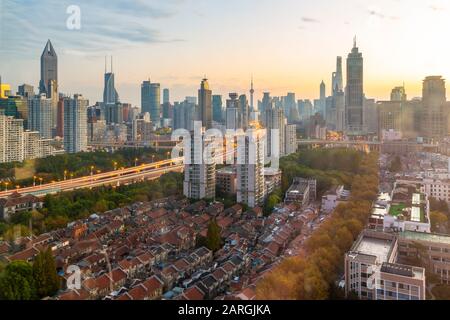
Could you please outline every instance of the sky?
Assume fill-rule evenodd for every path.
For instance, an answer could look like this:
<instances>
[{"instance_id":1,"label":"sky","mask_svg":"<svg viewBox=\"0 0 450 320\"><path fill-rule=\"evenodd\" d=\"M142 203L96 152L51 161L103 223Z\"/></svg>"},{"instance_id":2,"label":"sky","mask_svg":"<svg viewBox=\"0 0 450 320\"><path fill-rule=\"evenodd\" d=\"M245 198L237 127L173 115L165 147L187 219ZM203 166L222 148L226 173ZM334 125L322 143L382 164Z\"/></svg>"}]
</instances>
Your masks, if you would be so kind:
<instances>
[{"instance_id":1,"label":"sky","mask_svg":"<svg viewBox=\"0 0 450 320\"><path fill-rule=\"evenodd\" d=\"M58 56L59 70L59 91L68 94L81 93L93 103L102 99L105 55L113 56L117 90L122 101L140 106L140 84L144 80L161 83L161 88L170 88L172 101L182 100L186 96L196 96L202 77L207 76L213 93L228 96L229 92L248 93L252 73L257 100L262 98L262 92L270 92L275 96L295 91L297 99L316 99L319 95L319 83L324 80L330 95L331 73L335 70L336 56L343 56L345 74L345 59L352 46L355 34L358 46L364 57L364 90L367 98L388 99L392 88L404 84L409 98L421 96L422 80L429 75L440 75L450 79L450 42L447 37L450 26L450 2L446 0L168 0L0 0L0 73L3 82L11 84L14 88L23 83L33 84L37 89L40 75L39 60L47 39L51 39ZM70 30L66 24L69 15L66 11L71 4L80 7L80 29Z\"/></svg>"}]
</instances>

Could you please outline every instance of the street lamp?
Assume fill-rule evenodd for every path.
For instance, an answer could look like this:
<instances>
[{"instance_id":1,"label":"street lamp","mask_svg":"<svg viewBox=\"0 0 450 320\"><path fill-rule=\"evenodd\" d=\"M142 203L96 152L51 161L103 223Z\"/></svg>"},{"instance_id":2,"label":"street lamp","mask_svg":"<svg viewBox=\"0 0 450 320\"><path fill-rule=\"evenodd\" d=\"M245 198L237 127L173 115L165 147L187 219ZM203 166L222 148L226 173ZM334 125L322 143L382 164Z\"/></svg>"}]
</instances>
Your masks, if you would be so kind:
<instances>
[{"instance_id":1,"label":"street lamp","mask_svg":"<svg viewBox=\"0 0 450 320\"><path fill-rule=\"evenodd\" d=\"M40 186L42 186L43 178L41 177L39 178L40 182Z\"/></svg>"},{"instance_id":2,"label":"street lamp","mask_svg":"<svg viewBox=\"0 0 450 320\"><path fill-rule=\"evenodd\" d=\"M167 158L168 160L170 156L170 152L167 152Z\"/></svg>"},{"instance_id":3,"label":"street lamp","mask_svg":"<svg viewBox=\"0 0 450 320\"><path fill-rule=\"evenodd\" d=\"M93 174L94 166L91 166L90 169L90 174L92 177Z\"/></svg>"},{"instance_id":4,"label":"street lamp","mask_svg":"<svg viewBox=\"0 0 450 320\"><path fill-rule=\"evenodd\" d=\"M152 162L154 162L155 155L152 155Z\"/></svg>"},{"instance_id":5,"label":"street lamp","mask_svg":"<svg viewBox=\"0 0 450 320\"><path fill-rule=\"evenodd\" d=\"M35 176L33 176L33 187L37 186L36 185L36 181L37 177Z\"/></svg>"},{"instance_id":6,"label":"street lamp","mask_svg":"<svg viewBox=\"0 0 450 320\"><path fill-rule=\"evenodd\" d=\"M65 181L67 177L67 172L68 174L67 170L64 170L64 181Z\"/></svg>"},{"instance_id":7,"label":"street lamp","mask_svg":"<svg viewBox=\"0 0 450 320\"><path fill-rule=\"evenodd\" d=\"M135 168L137 165L138 158L135 158Z\"/></svg>"},{"instance_id":8,"label":"street lamp","mask_svg":"<svg viewBox=\"0 0 450 320\"><path fill-rule=\"evenodd\" d=\"M114 166L114 170L117 170L117 162L115 161L113 162Z\"/></svg>"},{"instance_id":9,"label":"street lamp","mask_svg":"<svg viewBox=\"0 0 450 320\"><path fill-rule=\"evenodd\" d=\"M8 191L8 188L9 182L5 182L5 191Z\"/></svg>"}]
</instances>

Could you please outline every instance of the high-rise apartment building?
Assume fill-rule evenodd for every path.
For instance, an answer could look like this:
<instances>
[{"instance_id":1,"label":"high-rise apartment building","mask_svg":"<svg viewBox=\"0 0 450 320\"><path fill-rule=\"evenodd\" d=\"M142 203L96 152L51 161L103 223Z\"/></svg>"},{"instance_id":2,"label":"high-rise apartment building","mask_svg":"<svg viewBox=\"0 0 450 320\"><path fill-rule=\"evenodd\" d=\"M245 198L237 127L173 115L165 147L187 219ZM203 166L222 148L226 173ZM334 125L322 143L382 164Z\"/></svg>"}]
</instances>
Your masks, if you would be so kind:
<instances>
[{"instance_id":1,"label":"high-rise apartment building","mask_svg":"<svg viewBox=\"0 0 450 320\"><path fill-rule=\"evenodd\" d=\"M75 94L73 98L64 98L64 148L67 153L73 153L85 151L87 148L88 131L87 133L87 116L88 100L84 99L82 95Z\"/></svg>"},{"instance_id":2,"label":"high-rise apartment building","mask_svg":"<svg viewBox=\"0 0 450 320\"><path fill-rule=\"evenodd\" d=\"M166 89L163 89L163 104L170 103L170 92L168 88L164 88Z\"/></svg>"},{"instance_id":3,"label":"high-rise apartment building","mask_svg":"<svg viewBox=\"0 0 450 320\"><path fill-rule=\"evenodd\" d=\"M242 137L238 137L238 148L237 153L238 157L237 172L237 202L245 204L252 208L263 204L265 195L264 164L264 149L265 131L267 130L250 127Z\"/></svg>"},{"instance_id":4,"label":"high-rise apartment building","mask_svg":"<svg viewBox=\"0 0 450 320\"><path fill-rule=\"evenodd\" d=\"M31 131L39 131L42 138L52 138L52 132L53 100L46 97L45 92L33 98L29 107L29 127Z\"/></svg>"},{"instance_id":5,"label":"high-rise apartment building","mask_svg":"<svg viewBox=\"0 0 450 320\"><path fill-rule=\"evenodd\" d=\"M285 151L285 132L286 118L284 117L284 113L281 108L275 107L274 103L273 101L266 110L265 115L265 126L267 130L266 135L267 139L266 148L266 156L269 158L275 157L276 158L283 156Z\"/></svg>"},{"instance_id":6,"label":"high-rise apartment building","mask_svg":"<svg viewBox=\"0 0 450 320\"><path fill-rule=\"evenodd\" d=\"M191 138L190 163L185 163L183 190L184 194L187 198L194 199L215 199L216 174L216 165L213 160L212 163L208 163L204 156L204 151L208 146L209 144L213 143L213 138L205 135L205 128L201 127L200 134L196 132L197 134L192 133Z\"/></svg>"}]
</instances>

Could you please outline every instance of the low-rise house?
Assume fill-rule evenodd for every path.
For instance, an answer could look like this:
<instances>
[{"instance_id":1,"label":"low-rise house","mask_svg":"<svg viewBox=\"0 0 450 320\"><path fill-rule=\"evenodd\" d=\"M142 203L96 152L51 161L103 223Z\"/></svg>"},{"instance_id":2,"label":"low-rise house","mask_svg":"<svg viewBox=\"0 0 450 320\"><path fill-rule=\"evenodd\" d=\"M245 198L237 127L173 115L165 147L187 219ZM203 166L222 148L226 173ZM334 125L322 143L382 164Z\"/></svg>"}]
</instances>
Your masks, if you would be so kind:
<instances>
[{"instance_id":1,"label":"low-rise house","mask_svg":"<svg viewBox=\"0 0 450 320\"><path fill-rule=\"evenodd\" d=\"M203 300L205 297L205 293L197 286L193 286L193 287L186 289L183 293L181 299L186 300L191 300L196 301Z\"/></svg>"},{"instance_id":2,"label":"low-rise house","mask_svg":"<svg viewBox=\"0 0 450 320\"><path fill-rule=\"evenodd\" d=\"M43 201L37 197L30 194L22 195L17 192L15 192L8 197L0 199L0 218L6 221L9 221L10 217L14 214L19 212L35 210L43 208Z\"/></svg>"}]
</instances>

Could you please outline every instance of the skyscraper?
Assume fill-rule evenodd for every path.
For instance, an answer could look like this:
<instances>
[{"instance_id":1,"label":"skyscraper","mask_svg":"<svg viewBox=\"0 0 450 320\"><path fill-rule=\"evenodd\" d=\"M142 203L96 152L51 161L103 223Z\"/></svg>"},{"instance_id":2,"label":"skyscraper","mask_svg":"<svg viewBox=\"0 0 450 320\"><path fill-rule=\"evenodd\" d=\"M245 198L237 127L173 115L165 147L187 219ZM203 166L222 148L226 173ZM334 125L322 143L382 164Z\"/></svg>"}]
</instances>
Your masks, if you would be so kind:
<instances>
[{"instance_id":1,"label":"skyscraper","mask_svg":"<svg viewBox=\"0 0 450 320\"><path fill-rule=\"evenodd\" d=\"M446 93L445 80L440 76L428 76L423 82L423 107L421 115L421 132L424 137L430 139L436 139L443 138L447 133L448 124L447 123L448 113L446 101Z\"/></svg>"},{"instance_id":2,"label":"skyscraper","mask_svg":"<svg viewBox=\"0 0 450 320\"><path fill-rule=\"evenodd\" d=\"M87 147L87 140L88 136L87 129L87 116L88 100L84 99L82 95L74 95L74 98L64 98L64 148L67 153L73 153L85 151Z\"/></svg>"},{"instance_id":3,"label":"skyscraper","mask_svg":"<svg viewBox=\"0 0 450 320\"><path fill-rule=\"evenodd\" d=\"M230 93L229 95L230 99L227 99L226 104L226 129L235 130L239 129L240 128L239 119L239 100L236 98L238 97L237 93Z\"/></svg>"},{"instance_id":4,"label":"skyscraper","mask_svg":"<svg viewBox=\"0 0 450 320\"><path fill-rule=\"evenodd\" d=\"M212 92L210 88L206 78L201 81L200 89L198 91L198 100L200 113L202 124L202 126L208 129L212 128Z\"/></svg>"},{"instance_id":5,"label":"skyscraper","mask_svg":"<svg viewBox=\"0 0 450 320\"><path fill-rule=\"evenodd\" d=\"M342 64L342 57L338 56L337 58L336 65L336 70L332 75L332 93L333 95L338 92L343 91L343 83Z\"/></svg>"},{"instance_id":6,"label":"skyscraper","mask_svg":"<svg viewBox=\"0 0 450 320\"><path fill-rule=\"evenodd\" d=\"M147 112L150 114L151 120L156 127L160 127L161 117L160 91L160 83L151 83L150 79L147 81L143 81L141 88L141 100L142 114Z\"/></svg>"},{"instance_id":7,"label":"skyscraper","mask_svg":"<svg viewBox=\"0 0 450 320\"><path fill-rule=\"evenodd\" d=\"M168 88L164 88L166 89L163 89L163 104L171 103L170 102L170 92Z\"/></svg>"},{"instance_id":8,"label":"skyscraper","mask_svg":"<svg viewBox=\"0 0 450 320\"><path fill-rule=\"evenodd\" d=\"M106 57L105 60L105 68L104 81L103 102L105 105L108 104L115 104L120 101L119 100L119 96L115 88L115 77L113 71L113 67L112 56L111 59L111 68L110 72L107 72L107 68Z\"/></svg>"},{"instance_id":9,"label":"skyscraper","mask_svg":"<svg viewBox=\"0 0 450 320\"><path fill-rule=\"evenodd\" d=\"M221 123L223 120L223 111L222 96L220 95L213 95L212 98L213 116L213 120L216 122Z\"/></svg>"},{"instance_id":10,"label":"skyscraper","mask_svg":"<svg viewBox=\"0 0 450 320\"><path fill-rule=\"evenodd\" d=\"M52 45L49 39L41 56L41 77L39 85L39 94L45 93L48 98L57 99L58 82L57 57L56 53Z\"/></svg>"},{"instance_id":11,"label":"skyscraper","mask_svg":"<svg viewBox=\"0 0 450 320\"><path fill-rule=\"evenodd\" d=\"M363 133L363 105L364 101L363 82L363 57L356 44L356 38L355 38L352 50L347 59L347 79L345 99L346 111L346 122L348 133Z\"/></svg>"}]
</instances>

